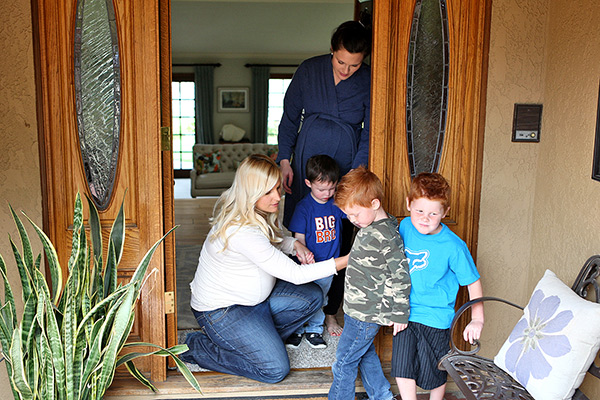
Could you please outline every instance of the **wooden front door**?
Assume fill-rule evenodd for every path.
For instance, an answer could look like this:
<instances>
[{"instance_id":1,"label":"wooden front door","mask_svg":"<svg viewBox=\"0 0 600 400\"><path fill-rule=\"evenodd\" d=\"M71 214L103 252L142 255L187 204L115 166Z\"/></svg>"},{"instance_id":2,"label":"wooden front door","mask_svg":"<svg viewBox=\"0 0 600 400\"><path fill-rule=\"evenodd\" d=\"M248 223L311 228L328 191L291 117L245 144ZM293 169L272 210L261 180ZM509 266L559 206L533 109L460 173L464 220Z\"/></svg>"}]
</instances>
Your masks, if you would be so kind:
<instances>
[{"instance_id":1,"label":"wooden front door","mask_svg":"<svg viewBox=\"0 0 600 400\"><path fill-rule=\"evenodd\" d=\"M489 35L491 0L447 0L449 54L447 61L449 65L446 131L438 171L448 179L452 188L451 210L444 222L467 243L474 256L477 250L477 227L478 223L487 71L487 54ZM376 0L374 8L373 33L370 167L383 181L386 193L385 210L400 218L408 216L405 200L411 180L407 143L407 69L411 29L416 1ZM392 337L389 329L384 329L379 341L379 352L384 362L390 362ZM461 290L457 304L463 304L468 296L465 290Z\"/></svg>"},{"instance_id":2,"label":"wooden front door","mask_svg":"<svg viewBox=\"0 0 600 400\"><path fill-rule=\"evenodd\" d=\"M124 198L126 221L126 236L124 252L118 271L119 280L128 280L147 250L161 237L172 221L172 207L165 212L163 201L172 201L172 167L163 168L161 140L160 12L169 14L168 8L160 10L159 1L135 0L113 0L118 39L121 91L120 143L112 193L109 204L100 214L103 231L107 234ZM77 192L90 195L83 164L76 118L76 103L74 73L74 41L77 0L33 0L33 9L38 106L44 207L44 228L57 249L61 266L65 271L70 251L70 241L74 202ZM149 276L140 298L131 340L150 342L164 346L166 342L166 328L164 304L165 280L165 254L169 254L171 267L173 260L173 243L171 239L156 251L149 269ZM150 372L153 380L163 380L167 377L165 359L157 357L143 359L138 365L143 371ZM163 190L163 174L168 178L170 172L171 186Z\"/></svg>"}]
</instances>

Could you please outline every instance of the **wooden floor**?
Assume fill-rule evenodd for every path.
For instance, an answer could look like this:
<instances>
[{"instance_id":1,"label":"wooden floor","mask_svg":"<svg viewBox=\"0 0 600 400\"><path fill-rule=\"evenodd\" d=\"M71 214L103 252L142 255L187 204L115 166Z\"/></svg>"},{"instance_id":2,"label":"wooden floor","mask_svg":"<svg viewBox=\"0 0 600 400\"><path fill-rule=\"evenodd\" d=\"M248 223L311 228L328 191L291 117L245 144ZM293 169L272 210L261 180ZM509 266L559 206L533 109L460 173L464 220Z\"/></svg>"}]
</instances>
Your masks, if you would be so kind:
<instances>
[{"instance_id":1,"label":"wooden floor","mask_svg":"<svg viewBox=\"0 0 600 400\"><path fill-rule=\"evenodd\" d=\"M203 197L205 198L185 199L174 199L174 208L175 224L180 226L175 232L176 245L197 245L203 243L210 228L209 221L212 216L213 208L218 197Z\"/></svg>"},{"instance_id":2,"label":"wooden floor","mask_svg":"<svg viewBox=\"0 0 600 400\"><path fill-rule=\"evenodd\" d=\"M159 391L156 395L129 376L117 376L104 399L108 400L187 399L195 398L216 399L240 399L253 396L279 396L307 394L326 394L329 390L332 380L331 370L327 368L293 370L282 382L275 384L267 384L241 377L216 373L194 373L204 393L198 395L178 372L170 371L166 382L153 382ZM210 228L209 222L217 197L190 199L175 199L175 224L181 226L175 231L176 239L176 245L190 245L203 243ZM448 386L446 400L464 399L456 392L456 387L451 381ZM357 380L357 392L364 392L360 380ZM390 369L389 365L383 365L388 377ZM391 380L393 392L397 393L395 382Z\"/></svg>"}]
</instances>

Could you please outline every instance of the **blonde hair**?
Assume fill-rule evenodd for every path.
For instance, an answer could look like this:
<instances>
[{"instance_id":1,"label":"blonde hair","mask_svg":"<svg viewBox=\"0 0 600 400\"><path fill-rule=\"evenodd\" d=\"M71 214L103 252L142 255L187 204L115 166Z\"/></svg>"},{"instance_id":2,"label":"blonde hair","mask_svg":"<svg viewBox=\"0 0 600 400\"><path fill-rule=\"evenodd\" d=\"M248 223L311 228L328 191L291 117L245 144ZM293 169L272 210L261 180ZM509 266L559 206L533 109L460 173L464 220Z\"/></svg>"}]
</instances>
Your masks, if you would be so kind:
<instances>
[{"instance_id":1,"label":"blonde hair","mask_svg":"<svg viewBox=\"0 0 600 400\"><path fill-rule=\"evenodd\" d=\"M278 223L278 213L265 213L255 207L257 201L263 196L279 185L282 179L280 169L274 161L265 155L254 154L245 158L241 163L236 172L233 183L229 189L222 193L215 205L213 212L214 217L212 223L214 231L209 240L221 239L224 244L224 251L227 247L229 236L233 235L237 230L228 236L227 229L236 225L239 229L246 226L254 226L259 228L274 245L283 241L283 235Z\"/></svg>"}]
</instances>

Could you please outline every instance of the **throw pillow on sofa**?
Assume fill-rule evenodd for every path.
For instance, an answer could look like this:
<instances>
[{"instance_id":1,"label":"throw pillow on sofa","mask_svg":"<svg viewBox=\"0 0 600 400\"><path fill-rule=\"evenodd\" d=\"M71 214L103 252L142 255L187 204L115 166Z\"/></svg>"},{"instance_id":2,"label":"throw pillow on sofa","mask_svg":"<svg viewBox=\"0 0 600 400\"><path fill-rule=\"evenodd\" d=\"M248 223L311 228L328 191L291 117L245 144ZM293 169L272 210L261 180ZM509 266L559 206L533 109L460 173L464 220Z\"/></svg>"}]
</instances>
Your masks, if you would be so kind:
<instances>
[{"instance_id":1,"label":"throw pillow on sofa","mask_svg":"<svg viewBox=\"0 0 600 400\"><path fill-rule=\"evenodd\" d=\"M221 162L220 164L221 157L221 153L218 149L217 151L201 154L195 154L195 159L194 161L195 165L195 169L201 174L217 172L221 172Z\"/></svg>"},{"instance_id":2,"label":"throw pillow on sofa","mask_svg":"<svg viewBox=\"0 0 600 400\"><path fill-rule=\"evenodd\" d=\"M271 159L275 161L277 159L278 153L278 149L276 148L269 148L267 151L267 156L271 158Z\"/></svg>"}]
</instances>

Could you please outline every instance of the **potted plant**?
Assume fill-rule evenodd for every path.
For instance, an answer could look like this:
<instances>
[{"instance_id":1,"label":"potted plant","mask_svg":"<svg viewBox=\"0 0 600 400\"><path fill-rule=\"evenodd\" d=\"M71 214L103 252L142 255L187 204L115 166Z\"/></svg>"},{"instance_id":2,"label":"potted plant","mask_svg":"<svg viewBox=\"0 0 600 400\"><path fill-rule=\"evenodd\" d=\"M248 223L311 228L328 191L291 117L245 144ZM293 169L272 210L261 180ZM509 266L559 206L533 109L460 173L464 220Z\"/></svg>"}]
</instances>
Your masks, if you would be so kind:
<instances>
[{"instance_id":1,"label":"potted plant","mask_svg":"<svg viewBox=\"0 0 600 400\"><path fill-rule=\"evenodd\" d=\"M101 227L98 211L88 197L91 246L89 246L83 221L82 201L78 193L75 203L72 248L68 264L69 275L64 286L61 269L55 248L43 231L26 216L42 242L47 264L51 289L41 271L41 254L34 258L28 235L22 222L11 206L11 212L19 233L22 248L20 252L11 237L10 241L21 281L24 309L22 318L18 322L13 291L7 277L7 267L0 254L0 274L4 283L4 300L0 302L0 356L4 357L11 385L15 399L100 399L112 382L116 368L124 364L132 375L145 385L155 391L154 387L133 364L135 358L148 355L171 356L179 369L194 388L200 391L197 381L177 355L187 350L187 345L178 345L167 349L148 343L125 343L133 324L135 307L152 256L164 237L146 253L129 282L123 285L117 283L117 269L122 255L125 233L123 203L110 231L106 260L103 259ZM134 346L150 346L158 350L147 353L132 352L120 355L122 349Z\"/></svg>"}]
</instances>

